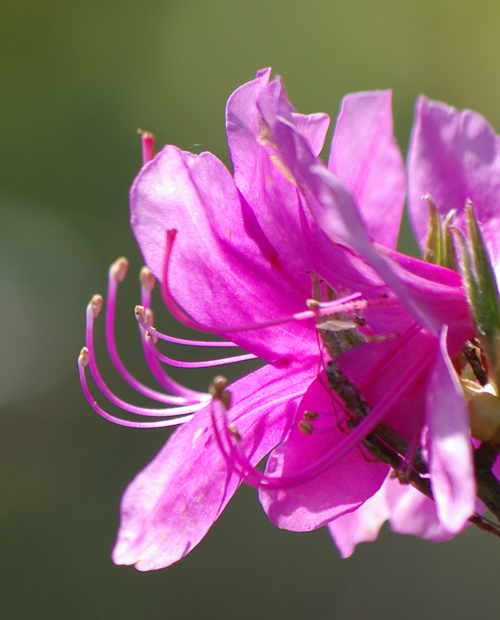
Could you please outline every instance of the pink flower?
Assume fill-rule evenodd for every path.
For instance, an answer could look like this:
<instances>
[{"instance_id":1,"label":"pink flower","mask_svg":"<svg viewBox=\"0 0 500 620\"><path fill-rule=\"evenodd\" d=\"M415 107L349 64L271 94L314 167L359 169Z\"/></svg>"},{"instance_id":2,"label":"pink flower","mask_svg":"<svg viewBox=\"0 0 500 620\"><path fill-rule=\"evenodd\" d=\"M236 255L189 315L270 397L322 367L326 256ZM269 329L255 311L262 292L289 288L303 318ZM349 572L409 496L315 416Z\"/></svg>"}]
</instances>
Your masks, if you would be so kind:
<instances>
[{"instance_id":1,"label":"pink flower","mask_svg":"<svg viewBox=\"0 0 500 620\"><path fill-rule=\"evenodd\" d=\"M165 393L148 388L133 378L120 361L114 342L113 322L117 283L125 276L126 262L118 261L110 271L106 329L110 355L123 377L140 392L169 406L159 410L130 406L110 392L99 374L93 349L93 325L103 301L95 296L87 312L87 346L80 358L80 377L88 400L100 415L111 418L92 398L85 378L87 365L99 389L113 403L136 415L161 416L159 421L119 422L131 426L180 426L151 463L129 485L122 500L120 529L112 557L117 564L134 564L141 570L162 568L185 556L205 535L243 480L259 488L261 502L273 524L296 531L310 530L354 515L384 487L395 458L400 460L403 473L419 477L413 465L421 448L436 508L432 515L450 534L460 531L474 512L476 494L467 405L452 362L474 331L460 275L450 270L396 253L395 249L405 194L404 166L392 132L391 96L389 92L362 93L344 98L326 167L319 158L329 122L325 114L300 115L290 106L280 78L271 81L268 69L233 93L226 107L226 129L235 178L210 152L195 155L167 145L142 168L131 189L131 225L148 268L142 275L142 304L137 311L147 363ZM188 367L159 353L156 340L179 341L154 329L150 306L154 277L160 282L162 295L171 313L188 326L226 338L216 346L241 346L248 354L204 363L213 366L259 357L266 365L229 386L217 379L210 395L189 390L172 381L159 362ZM402 442L386 460L366 458L380 439L381 422L391 429ZM333 534L342 551L363 538L357 525ZM332 379L334 370L360 402L359 412L353 412ZM264 473L255 466L270 453Z\"/></svg>"}]
</instances>

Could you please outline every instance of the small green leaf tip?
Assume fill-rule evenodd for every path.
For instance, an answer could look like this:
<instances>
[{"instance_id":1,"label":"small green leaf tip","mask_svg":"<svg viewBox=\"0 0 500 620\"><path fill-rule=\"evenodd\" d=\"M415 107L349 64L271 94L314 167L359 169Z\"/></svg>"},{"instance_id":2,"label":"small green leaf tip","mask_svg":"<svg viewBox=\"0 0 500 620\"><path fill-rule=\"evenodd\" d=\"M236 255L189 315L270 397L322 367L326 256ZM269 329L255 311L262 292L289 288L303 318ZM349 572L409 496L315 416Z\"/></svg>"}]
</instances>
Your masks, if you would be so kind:
<instances>
[{"instance_id":1,"label":"small green leaf tip","mask_svg":"<svg viewBox=\"0 0 500 620\"><path fill-rule=\"evenodd\" d=\"M453 235L451 229L454 218L456 214L456 210L451 210L445 218L443 226L443 234L444 242L443 246L444 250L444 257L443 266L457 272L459 271L459 266Z\"/></svg>"},{"instance_id":2,"label":"small green leaf tip","mask_svg":"<svg viewBox=\"0 0 500 620\"><path fill-rule=\"evenodd\" d=\"M467 213L467 223L470 240L473 264L476 275L480 296L480 310L484 326L483 329L485 336L492 340L498 338L498 334L500 330L500 303L498 289L494 272L490 261L489 256L481 230L472 204L469 200L466 205Z\"/></svg>"},{"instance_id":3,"label":"small green leaf tip","mask_svg":"<svg viewBox=\"0 0 500 620\"><path fill-rule=\"evenodd\" d=\"M438 209L430 195L424 197L427 203L429 210L429 227L426 240L426 247L424 257L425 261L457 271L458 271L458 265L453 238L451 230L452 222L457 210L451 211L443 218L440 214Z\"/></svg>"},{"instance_id":4,"label":"small green leaf tip","mask_svg":"<svg viewBox=\"0 0 500 620\"><path fill-rule=\"evenodd\" d=\"M466 204L467 220L467 226L469 237L468 243L462 232L456 229L452 229L458 241L461 257L462 271L467 290L469 301L483 351L487 360L489 379L497 385L500 367L499 360L500 325L500 302L497 284L481 230L472 203L468 200Z\"/></svg>"},{"instance_id":5,"label":"small green leaf tip","mask_svg":"<svg viewBox=\"0 0 500 620\"><path fill-rule=\"evenodd\" d=\"M426 247L424 255L424 261L438 265L441 265L444 257L444 244L441 218L438 209L429 194L423 198L426 200L429 210L429 227L426 240Z\"/></svg>"}]
</instances>

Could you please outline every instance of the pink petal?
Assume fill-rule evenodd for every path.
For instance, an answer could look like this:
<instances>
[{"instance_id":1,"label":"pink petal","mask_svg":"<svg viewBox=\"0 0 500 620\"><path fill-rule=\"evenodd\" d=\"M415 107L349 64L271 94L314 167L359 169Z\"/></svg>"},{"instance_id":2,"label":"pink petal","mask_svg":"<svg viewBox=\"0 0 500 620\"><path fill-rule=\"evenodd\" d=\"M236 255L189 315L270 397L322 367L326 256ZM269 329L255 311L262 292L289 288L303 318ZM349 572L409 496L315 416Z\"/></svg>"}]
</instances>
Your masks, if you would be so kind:
<instances>
[{"instance_id":1,"label":"pink petal","mask_svg":"<svg viewBox=\"0 0 500 620\"><path fill-rule=\"evenodd\" d=\"M467 199L472 200L483 229L487 243L491 251L496 272L500 271L500 247L498 243L500 232L500 140L489 123L479 114L469 110L459 111L447 105L420 97L417 102L415 117L408 158L409 194L409 210L414 229L423 249L428 225L428 207L421 197L430 194L443 215L456 208L458 213L453 223L464 230L464 207Z\"/></svg>"},{"instance_id":2,"label":"pink petal","mask_svg":"<svg viewBox=\"0 0 500 620\"><path fill-rule=\"evenodd\" d=\"M312 211L326 234L333 240L340 239L357 251L378 274L393 292L409 313L423 326L436 336L442 324L442 313L435 301L441 290L444 299L450 296L461 302L456 310L467 317L465 292L460 288L456 287L445 288L433 279L421 278L409 269L417 263L405 257L380 246L373 245L368 238L358 214L352 196L330 171L317 164L311 167L310 171L316 178L311 180L307 174L301 178L303 185L310 184L309 202ZM445 268L430 269L426 268L427 273L436 275L441 278ZM416 268L422 273L424 269Z\"/></svg>"},{"instance_id":3,"label":"pink petal","mask_svg":"<svg viewBox=\"0 0 500 620\"><path fill-rule=\"evenodd\" d=\"M304 136L314 156L319 156L324 146L326 136L330 123L330 119L328 115L321 113L316 113L308 115L304 115L299 113L291 113L298 131Z\"/></svg>"},{"instance_id":4,"label":"pink petal","mask_svg":"<svg viewBox=\"0 0 500 620\"><path fill-rule=\"evenodd\" d=\"M422 285L427 286L427 282L419 282L412 274L392 263L386 256L390 250L372 244L353 197L347 187L313 155L307 142L295 126L292 110L281 82L275 79L259 95L258 105L262 115L262 121L271 137L270 141L274 146L274 152L279 154L279 167L286 170L288 178L293 179L302 197L304 228L309 227L305 236L309 242L308 251L312 257L316 253L320 257L328 256L332 249L326 242L325 235L332 242L346 245L360 255L385 283L389 286L405 307L421 324L437 335L442 324L441 317L429 311L429 304L420 295ZM398 230L400 212L396 211L395 221L391 220L388 224ZM312 226L308 213L312 215L319 227L319 232ZM318 270L329 279L330 275ZM372 272L372 282L377 281Z\"/></svg>"},{"instance_id":5,"label":"pink petal","mask_svg":"<svg viewBox=\"0 0 500 620\"><path fill-rule=\"evenodd\" d=\"M363 542L370 542L375 541L384 522L390 517L392 509L388 497L388 489L394 481L388 476L378 491L356 510L345 514L328 523L328 528L333 539L340 552L341 557L346 558L352 555L357 544Z\"/></svg>"},{"instance_id":6,"label":"pink petal","mask_svg":"<svg viewBox=\"0 0 500 620\"><path fill-rule=\"evenodd\" d=\"M429 462L429 469L431 476L431 486L436 504L439 520L449 532L456 533L462 530L468 519L475 511L476 489L468 410L460 384L448 354L446 343L447 330L445 326L440 335L434 366L430 376L427 390L426 417L429 430L428 438Z\"/></svg>"},{"instance_id":7,"label":"pink petal","mask_svg":"<svg viewBox=\"0 0 500 620\"><path fill-rule=\"evenodd\" d=\"M391 258L391 267L394 273L405 288L413 306L428 317L429 325L433 326L432 331L438 333L441 325L445 323L449 324L448 344L452 355L456 355L463 346L465 340L472 337L474 333L474 328L467 298L461 276L454 271L396 252L380 248L381 253Z\"/></svg>"},{"instance_id":8,"label":"pink petal","mask_svg":"<svg viewBox=\"0 0 500 620\"><path fill-rule=\"evenodd\" d=\"M388 467L381 463L369 462L360 450L354 448L342 459L323 473L302 485L281 490L261 489L259 495L262 504L272 522L282 528L294 531L308 531L322 526L336 517L359 507L365 500L376 492L387 474ZM284 476L296 474L311 466L323 456L332 451L339 442L346 437L345 430L340 430L333 409L331 395L325 387L325 378L312 383L305 394L297 411L296 423L293 427L286 441L273 451L268 460L265 473L274 476ZM305 435L298 430L297 424L302 418L305 410L311 410L321 415L321 421L314 424L329 429L323 433L314 431L312 435Z\"/></svg>"},{"instance_id":9,"label":"pink petal","mask_svg":"<svg viewBox=\"0 0 500 620\"><path fill-rule=\"evenodd\" d=\"M405 171L401 153L393 135L391 91L375 91L348 95L343 100L334 135L328 165L328 169L340 179L349 189L364 220L369 234L373 240L392 249L396 248L405 195Z\"/></svg>"},{"instance_id":10,"label":"pink petal","mask_svg":"<svg viewBox=\"0 0 500 620\"><path fill-rule=\"evenodd\" d=\"M303 289L276 257L247 203L241 198L228 171L216 157L209 153L198 155L184 152L173 146L166 146L151 162L142 168L131 189L131 224L147 265L160 280L162 275L166 230L174 228L178 230L169 275L169 286L176 300L194 319L219 329L221 334L228 333L223 327L258 323L279 318L306 309L305 300L311 296L311 280L309 274L303 274ZM255 330L236 334L230 338L249 351L269 361L290 354L290 339L294 341L294 353L308 353L315 338L314 320L309 323L290 323L267 330Z\"/></svg>"},{"instance_id":11,"label":"pink petal","mask_svg":"<svg viewBox=\"0 0 500 620\"><path fill-rule=\"evenodd\" d=\"M277 164L278 156L274 151L267 131L262 122L257 104L260 95L267 88L270 72L262 72L257 79L238 88L229 98L226 109L226 127L228 143L234 168L235 183L251 207L255 217L275 251L280 263L296 280L299 287L310 287L312 264L306 248L300 220L300 212L298 196L294 183ZM326 115L317 115L305 116L291 112L305 139L315 151L321 150L328 126L329 120Z\"/></svg>"},{"instance_id":12,"label":"pink petal","mask_svg":"<svg viewBox=\"0 0 500 620\"><path fill-rule=\"evenodd\" d=\"M435 502L421 493L413 487L409 485L404 486L393 480L393 484L399 485L399 502L393 507L390 519L391 529L395 532L419 537L435 542L443 542L452 538L456 535L457 531L450 531L439 518L436 511L437 506ZM471 524L465 521L461 530Z\"/></svg>"},{"instance_id":13,"label":"pink petal","mask_svg":"<svg viewBox=\"0 0 500 620\"><path fill-rule=\"evenodd\" d=\"M134 479L125 492L121 504L121 523L112 557L117 564L135 564L139 570L157 569L170 565L183 557L197 545L221 513L241 482L241 478L230 470L217 445L208 407L174 433L154 460ZM240 445L255 466L282 438L294 417L298 399L302 395L301 386L308 385L315 371L314 364L305 364L303 368L283 371L267 366L238 381L229 388L234 402L229 411L229 420L235 425L242 438Z\"/></svg>"}]
</instances>

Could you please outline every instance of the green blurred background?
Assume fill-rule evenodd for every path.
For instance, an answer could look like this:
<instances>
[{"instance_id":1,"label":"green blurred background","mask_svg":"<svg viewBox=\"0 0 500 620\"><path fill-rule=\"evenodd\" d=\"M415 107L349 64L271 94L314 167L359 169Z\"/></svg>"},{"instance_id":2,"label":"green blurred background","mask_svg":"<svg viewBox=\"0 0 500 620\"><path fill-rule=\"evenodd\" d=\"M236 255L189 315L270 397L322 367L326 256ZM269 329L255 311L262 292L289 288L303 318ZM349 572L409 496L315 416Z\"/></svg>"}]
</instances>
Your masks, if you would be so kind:
<instances>
[{"instance_id":1,"label":"green blurred background","mask_svg":"<svg viewBox=\"0 0 500 620\"><path fill-rule=\"evenodd\" d=\"M298 535L279 531L267 521L252 489L243 488L203 542L183 561L166 570L146 574L112 564L109 555L117 528L120 496L128 481L155 455L168 432L126 430L100 420L81 396L75 361L84 340L84 307L94 292L105 293L107 265L124 253L132 263L119 302L119 342L125 360L140 376L145 377L132 309L137 301L136 275L142 263L128 226L127 191L141 163L138 127L155 132L158 146L169 141L189 150L211 150L228 162L223 123L224 101L237 86L253 77L256 70L269 65L284 76L290 98L300 112L326 111L334 118L345 92L393 87L396 134L405 151L417 93L480 111L500 128L500 4L491 1L413 0L288 1L188 0L89 0L85 2L6 0L0 8L1 141L0 190L0 281L2 296L0 397L1 411L1 610L4 618L97 619L311 618L315 619L496 618L500 541L472 529L450 543L437 545L384 532L377 543L359 547L351 559L341 560L326 531ZM113 375L98 337L103 370L124 397L133 396ZM204 389L209 376L192 374L182 380ZM408 237L405 248L415 248Z\"/></svg>"}]
</instances>

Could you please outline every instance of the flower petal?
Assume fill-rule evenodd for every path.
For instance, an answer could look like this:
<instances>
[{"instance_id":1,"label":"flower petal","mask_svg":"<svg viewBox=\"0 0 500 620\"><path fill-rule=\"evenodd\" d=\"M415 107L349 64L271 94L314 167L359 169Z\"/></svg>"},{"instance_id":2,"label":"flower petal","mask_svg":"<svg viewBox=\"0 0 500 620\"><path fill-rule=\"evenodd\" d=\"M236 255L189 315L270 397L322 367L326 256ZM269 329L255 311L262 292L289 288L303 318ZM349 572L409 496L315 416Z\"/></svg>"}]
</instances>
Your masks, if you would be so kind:
<instances>
[{"instance_id":1,"label":"flower petal","mask_svg":"<svg viewBox=\"0 0 500 620\"><path fill-rule=\"evenodd\" d=\"M469 198L473 203L487 243L492 254L495 271L500 273L500 247L498 240L500 233L500 140L489 123L479 114L468 110L459 111L452 107L420 97L417 102L414 125L410 145L408 160L409 194L409 209L414 231L423 249L428 229L429 211L421 197L430 194L443 215L456 208L457 212L454 223L465 231L465 203Z\"/></svg>"},{"instance_id":2,"label":"flower petal","mask_svg":"<svg viewBox=\"0 0 500 620\"><path fill-rule=\"evenodd\" d=\"M311 280L308 274L302 273L303 289L277 258L269 242L260 228L248 204L241 198L227 169L216 157L209 153L195 155L167 145L150 163L143 167L131 189L131 224L146 263L161 281L165 248L165 233L170 228L178 231L174 248L168 284L177 302L195 319L216 328L246 349L270 362L290 353L290 338L297 354L309 352L314 340L314 323L289 323L265 330L261 329L230 335L224 327L264 322L305 310L305 300L311 296Z\"/></svg>"},{"instance_id":3,"label":"flower petal","mask_svg":"<svg viewBox=\"0 0 500 620\"><path fill-rule=\"evenodd\" d=\"M336 175L349 189L364 220L369 234L373 240L394 250L397 243L405 195L405 171L401 153L393 135L393 126L391 100L392 95L391 91L376 91L348 95L343 100L334 135L327 168Z\"/></svg>"},{"instance_id":4,"label":"flower petal","mask_svg":"<svg viewBox=\"0 0 500 620\"><path fill-rule=\"evenodd\" d=\"M391 529L395 532L419 537L434 542L443 542L452 538L457 534L457 531L450 531L443 522L437 515L437 507L435 502L410 486L403 486L394 480L393 483L399 485L399 502L393 507L390 522ZM462 529L471 524L468 522L464 522Z\"/></svg>"},{"instance_id":5,"label":"flower petal","mask_svg":"<svg viewBox=\"0 0 500 620\"><path fill-rule=\"evenodd\" d=\"M151 463L134 479L125 492L121 504L121 523L112 559L118 564L135 564L139 570L157 569L170 565L183 557L197 545L221 513L241 482L241 478L230 469L216 442L208 407L199 412L191 421L178 429ZM302 396L304 386L310 382L315 370L312 363L295 370L280 370L267 366L238 381L229 388L234 402L228 412L230 421L235 424L241 437L241 447L255 466L282 438L294 417L298 399Z\"/></svg>"},{"instance_id":6,"label":"flower petal","mask_svg":"<svg viewBox=\"0 0 500 620\"><path fill-rule=\"evenodd\" d=\"M392 509L388 497L388 492L392 486L393 481L389 475L378 491L356 510L345 514L328 523L328 528L333 539L340 552L341 558L346 558L352 555L357 544L363 542L370 542L375 541L384 522L390 517Z\"/></svg>"},{"instance_id":7,"label":"flower petal","mask_svg":"<svg viewBox=\"0 0 500 620\"><path fill-rule=\"evenodd\" d=\"M323 473L299 486L278 490L262 488L259 492L260 500L270 519L274 524L282 528L294 531L307 531L321 527L336 517L359 507L365 500L376 492L387 474L388 466L384 464L369 462L360 450L354 448L342 459ZM341 429L334 413L332 396L325 386L325 377L313 382L305 394L297 411L296 423L292 428L285 442L273 451L267 462L266 473L273 476L285 476L298 473L311 466L334 448L345 436L345 429ZM296 426L307 409L319 414L318 423L314 422L315 427L324 429L305 436Z\"/></svg>"},{"instance_id":8,"label":"flower petal","mask_svg":"<svg viewBox=\"0 0 500 620\"><path fill-rule=\"evenodd\" d=\"M304 227L309 226L305 237L309 242L308 251L312 257L315 251L314 245L322 258L329 251L320 235L314 233L314 227L310 225L309 213L315 219L322 235L326 235L332 242L346 245L360 255L392 290L409 312L425 327L437 335L442 324L441 317L434 315L420 297L418 280L395 265L387 256L389 249L372 244L353 197L347 187L313 155L307 142L296 128L289 103L281 81L276 79L265 88L259 97L258 103L264 125L279 159L279 167L287 171L287 177L294 180L302 198ZM364 275L363 270L353 277L355 282ZM407 286L413 280L415 287ZM372 273L372 282L377 281Z\"/></svg>"},{"instance_id":9,"label":"flower petal","mask_svg":"<svg viewBox=\"0 0 500 620\"><path fill-rule=\"evenodd\" d=\"M448 353L446 343L448 329L444 326L440 335L434 367L431 372L427 389L426 416L428 428L429 471L431 475L431 486L436 504L439 520L449 532L456 533L463 529L468 519L475 511L476 489L468 410L462 390Z\"/></svg>"},{"instance_id":10,"label":"flower petal","mask_svg":"<svg viewBox=\"0 0 500 620\"><path fill-rule=\"evenodd\" d=\"M266 236L275 250L280 263L296 280L298 287L309 287L311 282L309 272L313 269L303 238L298 195L294 182L279 165L279 158L274 149L268 132L262 121L257 104L260 94L266 89L269 79L269 71L261 73L256 79L238 88L229 98L226 109L226 127L228 143L233 164L235 183L247 201ZM308 116L296 114L290 106L291 113L304 138L311 146L313 150L319 152L322 148L329 122L328 116L319 114Z\"/></svg>"}]
</instances>

